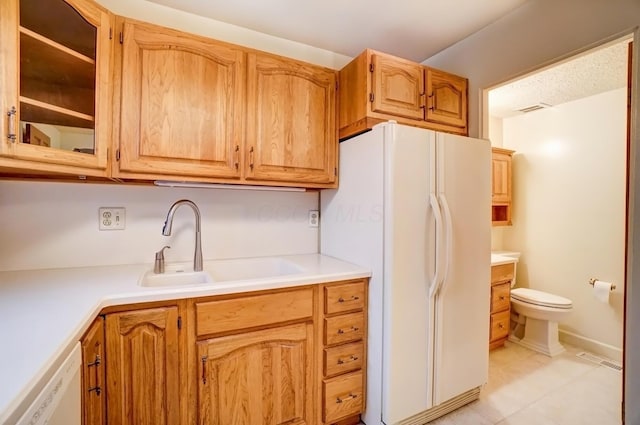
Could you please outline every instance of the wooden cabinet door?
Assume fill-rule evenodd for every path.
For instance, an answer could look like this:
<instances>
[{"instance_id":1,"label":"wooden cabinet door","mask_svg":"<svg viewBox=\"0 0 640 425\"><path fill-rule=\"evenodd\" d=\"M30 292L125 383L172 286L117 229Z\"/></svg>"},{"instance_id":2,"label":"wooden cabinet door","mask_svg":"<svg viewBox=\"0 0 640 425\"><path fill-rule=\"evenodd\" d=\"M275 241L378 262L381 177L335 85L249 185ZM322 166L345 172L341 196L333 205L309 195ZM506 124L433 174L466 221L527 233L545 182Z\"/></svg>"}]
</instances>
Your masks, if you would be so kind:
<instances>
[{"instance_id":1,"label":"wooden cabinet door","mask_svg":"<svg viewBox=\"0 0 640 425\"><path fill-rule=\"evenodd\" d=\"M456 127L466 128L467 124L467 79L451 74L430 68L427 68L425 72L426 76L426 87L427 101L426 120L431 122L444 124Z\"/></svg>"},{"instance_id":2,"label":"wooden cabinet door","mask_svg":"<svg viewBox=\"0 0 640 425\"><path fill-rule=\"evenodd\" d=\"M118 65L116 78L120 83L120 99L119 162L114 174L121 172L146 174L153 178L190 176L197 177L240 178L240 153L243 137L244 52L233 46L161 27L127 20L119 20L117 27L123 28L121 61Z\"/></svg>"},{"instance_id":3,"label":"wooden cabinet door","mask_svg":"<svg viewBox=\"0 0 640 425\"><path fill-rule=\"evenodd\" d=\"M104 320L100 317L97 318L87 332L81 342L83 367L82 370L82 393L83 425L101 425L106 424L106 396L105 367Z\"/></svg>"},{"instance_id":4,"label":"wooden cabinet door","mask_svg":"<svg viewBox=\"0 0 640 425\"><path fill-rule=\"evenodd\" d=\"M504 203L511 202L511 155L499 152L493 150L492 155L492 203Z\"/></svg>"},{"instance_id":5,"label":"wooden cabinet door","mask_svg":"<svg viewBox=\"0 0 640 425\"><path fill-rule=\"evenodd\" d=\"M371 58L372 70L372 93L370 97L372 111L419 120L424 120L424 71L421 65L403 59L377 54L373 54Z\"/></svg>"},{"instance_id":6,"label":"wooden cabinet door","mask_svg":"<svg viewBox=\"0 0 640 425\"><path fill-rule=\"evenodd\" d=\"M110 37L112 17L106 10L92 1L82 0L52 0L45 2L34 0L3 0L0 4L0 36L2 43L0 50L0 84L2 88L0 96L0 109L2 118L0 122L0 156L18 160L13 162L0 161L0 166L39 172L57 172L105 177L107 165L107 149L111 132L111 91L110 77L113 42Z\"/></svg>"},{"instance_id":7,"label":"wooden cabinet door","mask_svg":"<svg viewBox=\"0 0 640 425\"><path fill-rule=\"evenodd\" d=\"M180 414L180 379L181 369L179 349L178 307L164 307L136 311L108 314L106 318L107 374L107 412L109 425L173 425L183 423Z\"/></svg>"},{"instance_id":8,"label":"wooden cabinet door","mask_svg":"<svg viewBox=\"0 0 640 425\"><path fill-rule=\"evenodd\" d=\"M198 355L200 362L198 375L199 425L274 425L279 424L298 425L314 423L313 388L313 326L309 322L207 340L198 343Z\"/></svg>"},{"instance_id":9,"label":"wooden cabinet door","mask_svg":"<svg viewBox=\"0 0 640 425\"><path fill-rule=\"evenodd\" d=\"M251 53L248 58L247 125L247 144L246 149L247 179L301 183L334 183L336 176L336 156L338 145L336 122L336 71L271 55Z\"/></svg>"}]
</instances>

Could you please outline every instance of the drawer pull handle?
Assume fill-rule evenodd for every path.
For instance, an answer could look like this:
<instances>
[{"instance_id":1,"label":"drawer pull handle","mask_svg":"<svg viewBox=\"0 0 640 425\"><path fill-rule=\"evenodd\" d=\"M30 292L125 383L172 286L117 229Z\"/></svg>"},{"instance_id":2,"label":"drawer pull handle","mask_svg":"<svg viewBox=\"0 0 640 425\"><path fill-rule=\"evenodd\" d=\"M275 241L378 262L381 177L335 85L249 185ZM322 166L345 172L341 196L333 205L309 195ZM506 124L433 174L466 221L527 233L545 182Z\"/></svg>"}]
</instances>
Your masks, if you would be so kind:
<instances>
[{"instance_id":1,"label":"drawer pull handle","mask_svg":"<svg viewBox=\"0 0 640 425\"><path fill-rule=\"evenodd\" d=\"M341 365L347 362L352 362L358 360L358 357L354 355L350 355L348 359L346 360L344 360L340 358L338 358L337 363L339 365Z\"/></svg>"},{"instance_id":2,"label":"drawer pull handle","mask_svg":"<svg viewBox=\"0 0 640 425\"><path fill-rule=\"evenodd\" d=\"M350 330L352 332L356 332L360 329L358 327L352 326ZM342 329L338 329L337 333L340 334L344 334L345 332L346 331Z\"/></svg>"},{"instance_id":3,"label":"drawer pull handle","mask_svg":"<svg viewBox=\"0 0 640 425\"><path fill-rule=\"evenodd\" d=\"M345 300L343 297L340 297L338 300L339 303L342 303L350 301L355 301L359 300L359 297L357 296L353 296L350 298Z\"/></svg>"},{"instance_id":4,"label":"drawer pull handle","mask_svg":"<svg viewBox=\"0 0 640 425\"><path fill-rule=\"evenodd\" d=\"M349 393L349 396L343 398L337 397L336 399L336 403L339 404L345 402L343 401L348 401L348 400L357 398L357 394L355 394Z\"/></svg>"},{"instance_id":5,"label":"drawer pull handle","mask_svg":"<svg viewBox=\"0 0 640 425\"><path fill-rule=\"evenodd\" d=\"M505 299L505 296L503 295L502 295L498 298L502 301L506 300Z\"/></svg>"},{"instance_id":6,"label":"drawer pull handle","mask_svg":"<svg viewBox=\"0 0 640 425\"><path fill-rule=\"evenodd\" d=\"M504 327L503 323L499 323L498 326L500 329L503 329Z\"/></svg>"},{"instance_id":7,"label":"drawer pull handle","mask_svg":"<svg viewBox=\"0 0 640 425\"><path fill-rule=\"evenodd\" d=\"M89 394L91 392L95 392L97 396L101 394L101 388L100 386L96 386L88 389Z\"/></svg>"}]
</instances>

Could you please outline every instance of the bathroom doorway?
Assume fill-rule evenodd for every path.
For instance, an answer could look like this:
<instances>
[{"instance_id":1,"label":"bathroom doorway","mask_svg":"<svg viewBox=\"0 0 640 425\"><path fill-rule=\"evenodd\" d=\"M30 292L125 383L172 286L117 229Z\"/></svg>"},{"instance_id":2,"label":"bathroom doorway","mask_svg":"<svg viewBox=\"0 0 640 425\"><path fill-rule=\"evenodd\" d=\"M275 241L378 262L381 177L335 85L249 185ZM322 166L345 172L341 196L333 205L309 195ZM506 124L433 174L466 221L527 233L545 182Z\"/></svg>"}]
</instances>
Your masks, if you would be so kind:
<instances>
[{"instance_id":1,"label":"bathroom doorway","mask_svg":"<svg viewBox=\"0 0 640 425\"><path fill-rule=\"evenodd\" d=\"M492 249L518 251L522 253L517 273L518 285L556 294L571 299L574 307L571 317L559 325L561 342L602 359L621 365L623 356L626 224L627 202L627 166L628 50L631 37L625 37L488 90L489 135L492 145L514 150L513 163L513 199L512 226L494 227L492 231ZM616 288L605 297L597 297L589 283L591 278L612 282Z\"/></svg>"}]
</instances>

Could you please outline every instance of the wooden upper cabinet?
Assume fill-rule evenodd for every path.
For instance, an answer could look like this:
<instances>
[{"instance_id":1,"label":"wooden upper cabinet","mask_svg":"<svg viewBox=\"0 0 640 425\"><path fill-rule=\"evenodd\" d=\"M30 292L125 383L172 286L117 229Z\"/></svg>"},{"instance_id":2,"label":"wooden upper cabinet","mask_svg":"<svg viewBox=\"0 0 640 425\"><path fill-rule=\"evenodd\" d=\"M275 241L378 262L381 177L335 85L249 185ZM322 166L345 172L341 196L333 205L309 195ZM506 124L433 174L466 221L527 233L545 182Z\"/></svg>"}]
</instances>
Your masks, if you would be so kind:
<instances>
[{"instance_id":1,"label":"wooden upper cabinet","mask_svg":"<svg viewBox=\"0 0 640 425\"><path fill-rule=\"evenodd\" d=\"M363 132L383 121L394 120L403 124L463 135L468 135L467 120L467 79L462 77L423 66L417 63L373 50L367 49L339 71L339 138L344 139Z\"/></svg>"},{"instance_id":2,"label":"wooden upper cabinet","mask_svg":"<svg viewBox=\"0 0 640 425\"><path fill-rule=\"evenodd\" d=\"M108 314L106 318L107 377L107 404L108 424L113 425L170 425L184 423L181 417L181 370L178 319L178 307L174 306Z\"/></svg>"},{"instance_id":3,"label":"wooden upper cabinet","mask_svg":"<svg viewBox=\"0 0 640 425\"><path fill-rule=\"evenodd\" d=\"M149 24L118 18L117 27L122 29L122 44L117 64L116 79L120 83L119 138L119 161L114 163L114 175L126 177L131 174L148 174L152 180L164 175L168 178L194 177L240 179L241 148L243 141L243 102L245 74L244 52L235 46Z\"/></svg>"},{"instance_id":4,"label":"wooden upper cabinet","mask_svg":"<svg viewBox=\"0 0 640 425\"><path fill-rule=\"evenodd\" d=\"M107 173L107 149L111 133L111 90L110 77L113 43L110 37L112 26L112 14L90 0L3 0L0 4L0 36L2 40L1 52L0 83L3 88L0 100L2 115L0 122L0 167L18 172L74 174L105 177Z\"/></svg>"},{"instance_id":5,"label":"wooden upper cabinet","mask_svg":"<svg viewBox=\"0 0 640 425\"><path fill-rule=\"evenodd\" d=\"M385 55L374 54L371 58L373 69L371 74L372 82L372 111L406 117L419 120L423 119L424 113L424 88L423 67L415 63L397 58L391 58Z\"/></svg>"},{"instance_id":6,"label":"wooden upper cabinet","mask_svg":"<svg viewBox=\"0 0 640 425\"><path fill-rule=\"evenodd\" d=\"M467 79L431 68L425 68L426 80L426 91L427 97L426 120L432 122L448 125L465 129L467 125L467 109L468 105L467 92Z\"/></svg>"},{"instance_id":7,"label":"wooden upper cabinet","mask_svg":"<svg viewBox=\"0 0 640 425\"><path fill-rule=\"evenodd\" d=\"M241 425L286 424L297 425L314 424L313 369L313 325L308 322L211 339L198 342L198 357L200 361L198 375L199 425Z\"/></svg>"},{"instance_id":8,"label":"wooden upper cabinet","mask_svg":"<svg viewBox=\"0 0 640 425\"><path fill-rule=\"evenodd\" d=\"M336 179L336 157L338 148L336 126L336 71L325 68L266 54L250 53L248 57L247 123L247 142L245 155L247 166L246 179L280 182L320 184L329 187Z\"/></svg>"},{"instance_id":9,"label":"wooden upper cabinet","mask_svg":"<svg viewBox=\"0 0 640 425\"><path fill-rule=\"evenodd\" d=\"M512 156L514 151L506 149L493 147L492 150L492 225L511 225L512 196Z\"/></svg>"}]
</instances>

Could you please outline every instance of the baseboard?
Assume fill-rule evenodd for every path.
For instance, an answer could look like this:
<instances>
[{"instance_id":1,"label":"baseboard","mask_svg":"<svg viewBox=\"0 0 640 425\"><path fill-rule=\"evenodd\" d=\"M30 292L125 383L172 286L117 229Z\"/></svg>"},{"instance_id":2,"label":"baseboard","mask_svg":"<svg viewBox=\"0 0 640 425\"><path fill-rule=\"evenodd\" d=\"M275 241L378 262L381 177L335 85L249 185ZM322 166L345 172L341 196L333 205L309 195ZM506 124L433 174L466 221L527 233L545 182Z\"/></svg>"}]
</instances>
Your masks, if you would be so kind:
<instances>
[{"instance_id":1,"label":"baseboard","mask_svg":"<svg viewBox=\"0 0 640 425\"><path fill-rule=\"evenodd\" d=\"M584 350L607 358L621 364L623 359L623 350L617 347L594 340L568 331L560 329L559 332L559 340L568 344L584 349Z\"/></svg>"}]
</instances>

